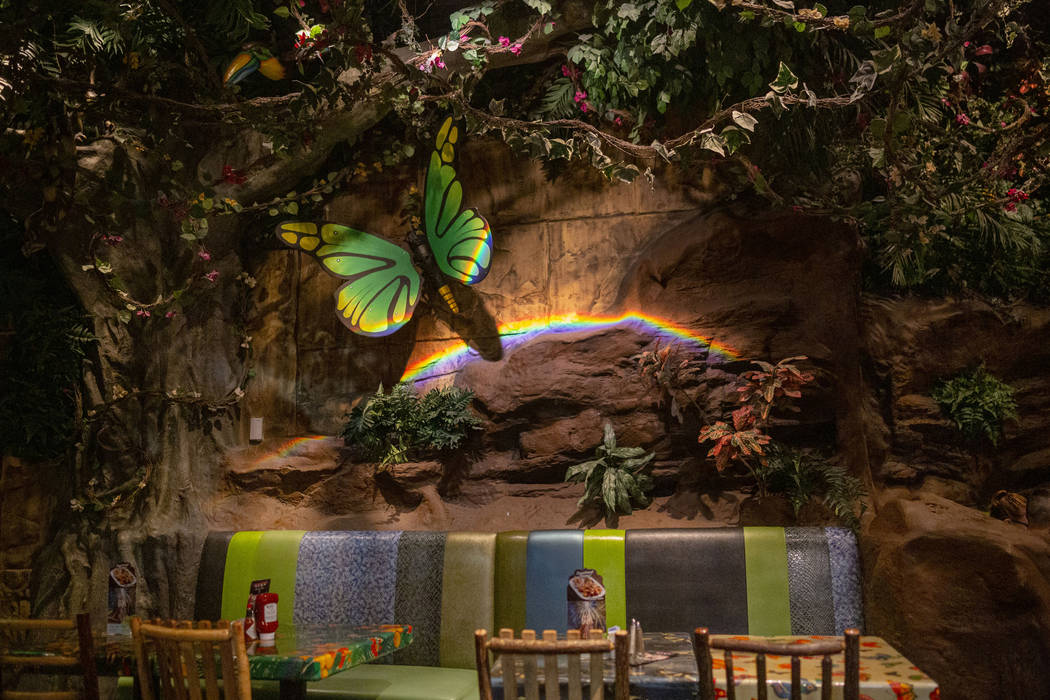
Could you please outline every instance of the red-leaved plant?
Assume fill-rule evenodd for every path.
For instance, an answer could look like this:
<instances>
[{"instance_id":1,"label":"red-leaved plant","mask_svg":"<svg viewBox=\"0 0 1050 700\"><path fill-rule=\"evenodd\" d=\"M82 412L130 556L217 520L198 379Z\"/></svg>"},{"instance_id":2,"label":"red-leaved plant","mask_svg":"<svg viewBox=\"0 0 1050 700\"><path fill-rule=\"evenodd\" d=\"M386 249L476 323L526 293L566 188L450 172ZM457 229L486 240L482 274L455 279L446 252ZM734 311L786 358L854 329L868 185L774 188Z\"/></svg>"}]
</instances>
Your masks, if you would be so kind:
<instances>
[{"instance_id":1,"label":"red-leaved plant","mask_svg":"<svg viewBox=\"0 0 1050 700\"><path fill-rule=\"evenodd\" d=\"M801 387L814 379L812 374L800 370L791 363L807 360L807 356L796 356L783 359L774 365L763 361L752 361L760 369L745 371L741 376L745 383L737 389L739 401L744 405L732 412L732 426L722 420L703 427L698 438L699 443L710 441L715 442L707 454L715 458L715 464L720 474L733 460L743 464L756 480L760 495L765 495L765 481L761 474L761 468L768 462L764 446L769 444L771 437L764 432L774 405L782 402L783 398L794 399L801 397ZM799 410L795 407L788 406L789 410Z\"/></svg>"}]
</instances>

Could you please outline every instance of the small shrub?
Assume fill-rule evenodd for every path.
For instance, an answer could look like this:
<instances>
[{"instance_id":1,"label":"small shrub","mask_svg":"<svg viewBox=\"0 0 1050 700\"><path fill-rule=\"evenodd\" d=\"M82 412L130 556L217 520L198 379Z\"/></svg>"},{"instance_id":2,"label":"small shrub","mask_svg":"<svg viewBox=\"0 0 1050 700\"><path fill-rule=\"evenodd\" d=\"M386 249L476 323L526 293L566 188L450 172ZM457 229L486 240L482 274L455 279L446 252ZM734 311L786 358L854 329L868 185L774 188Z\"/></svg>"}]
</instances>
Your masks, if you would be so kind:
<instances>
[{"instance_id":1,"label":"small shrub","mask_svg":"<svg viewBox=\"0 0 1050 700\"><path fill-rule=\"evenodd\" d=\"M474 393L453 387L431 390L421 396L413 392L405 384L398 384L387 394L381 385L376 394L352 409L342 435L348 445L357 447L365 459L381 462L382 466L409 461L428 451L456 449L471 430L481 429L482 421L469 409Z\"/></svg>"},{"instance_id":2,"label":"small shrub","mask_svg":"<svg viewBox=\"0 0 1050 700\"><path fill-rule=\"evenodd\" d=\"M1001 436L1005 421L1017 418L1016 404L1013 398L1014 389L992 375L981 365L971 372L963 373L937 384L931 395L941 408L967 438L975 441L986 436L995 446Z\"/></svg>"},{"instance_id":3,"label":"small shrub","mask_svg":"<svg viewBox=\"0 0 1050 700\"><path fill-rule=\"evenodd\" d=\"M768 493L786 496L797 518L803 506L815 498L820 499L842 524L856 531L860 524L860 517L866 507L862 500L866 495L866 491L860 479L850 475L841 467L829 464L824 459L779 445L770 448L767 463L760 472Z\"/></svg>"},{"instance_id":4,"label":"small shrub","mask_svg":"<svg viewBox=\"0 0 1050 700\"><path fill-rule=\"evenodd\" d=\"M647 453L640 447L617 447L613 425L605 422L603 443L596 448L595 459L568 468L565 478L567 482L585 483L585 493L577 502L581 508L590 504L597 506L604 516L608 524L614 525L618 516L632 513L634 507L645 508L652 502L648 492L652 490L654 484L649 472L654 453Z\"/></svg>"}]
</instances>

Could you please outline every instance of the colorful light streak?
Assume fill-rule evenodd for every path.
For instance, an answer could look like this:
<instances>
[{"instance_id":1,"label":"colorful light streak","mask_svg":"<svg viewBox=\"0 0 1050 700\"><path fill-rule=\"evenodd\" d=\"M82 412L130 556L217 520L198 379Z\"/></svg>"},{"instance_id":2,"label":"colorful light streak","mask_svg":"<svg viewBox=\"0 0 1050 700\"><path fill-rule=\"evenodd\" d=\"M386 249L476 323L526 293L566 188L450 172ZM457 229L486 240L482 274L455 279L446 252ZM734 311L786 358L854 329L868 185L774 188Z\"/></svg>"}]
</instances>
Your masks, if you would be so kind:
<instances>
[{"instance_id":1,"label":"colorful light streak","mask_svg":"<svg viewBox=\"0 0 1050 700\"><path fill-rule=\"evenodd\" d=\"M596 330L622 325L629 326L660 338L693 344L700 350L707 350L729 360L740 359L739 353L730 347L681 327L669 321L637 312L629 312L617 317L582 316L574 314L548 318L517 321L501 325L498 329L504 351L509 351L542 334ZM408 366L401 378L402 382L423 382L453 373L478 357L478 353L460 341L453 345L442 349Z\"/></svg>"},{"instance_id":2,"label":"colorful light streak","mask_svg":"<svg viewBox=\"0 0 1050 700\"><path fill-rule=\"evenodd\" d=\"M306 450L302 449L310 443L326 440L330 436L316 435L291 439L274 450L270 451L255 461L255 466L258 467L271 459L301 456Z\"/></svg>"}]
</instances>

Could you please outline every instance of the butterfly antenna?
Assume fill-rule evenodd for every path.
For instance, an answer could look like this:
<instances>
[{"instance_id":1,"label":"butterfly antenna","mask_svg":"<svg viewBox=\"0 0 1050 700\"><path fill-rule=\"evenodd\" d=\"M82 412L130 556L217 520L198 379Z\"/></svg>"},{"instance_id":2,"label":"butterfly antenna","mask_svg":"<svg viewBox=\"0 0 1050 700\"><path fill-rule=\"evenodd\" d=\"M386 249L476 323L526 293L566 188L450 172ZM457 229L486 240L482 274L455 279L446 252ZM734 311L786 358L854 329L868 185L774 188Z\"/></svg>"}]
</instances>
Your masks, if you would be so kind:
<instances>
[{"instance_id":1,"label":"butterfly antenna","mask_svg":"<svg viewBox=\"0 0 1050 700\"><path fill-rule=\"evenodd\" d=\"M459 308L452 294L450 287L444 284L439 287L439 293L450 309L453 313L458 314L459 312Z\"/></svg>"}]
</instances>

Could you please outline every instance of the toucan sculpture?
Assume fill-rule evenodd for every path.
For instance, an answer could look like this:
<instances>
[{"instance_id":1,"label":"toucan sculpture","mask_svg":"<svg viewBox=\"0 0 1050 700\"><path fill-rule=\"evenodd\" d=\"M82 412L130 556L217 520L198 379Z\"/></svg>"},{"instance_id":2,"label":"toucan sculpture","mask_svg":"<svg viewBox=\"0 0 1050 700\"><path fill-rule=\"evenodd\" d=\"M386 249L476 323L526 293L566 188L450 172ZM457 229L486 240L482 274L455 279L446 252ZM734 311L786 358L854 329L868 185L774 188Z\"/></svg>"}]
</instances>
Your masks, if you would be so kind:
<instances>
[{"instance_id":1,"label":"toucan sculpture","mask_svg":"<svg viewBox=\"0 0 1050 700\"><path fill-rule=\"evenodd\" d=\"M223 81L224 85L235 85L253 73L257 71L269 79L275 81L282 80L285 76L285 69L279 60L272 55L270 51L262 47L250 47L238 54L229 64L224 72Z\"/></svg>"}]
</instances>

